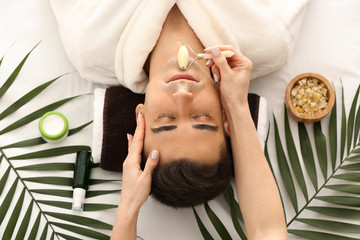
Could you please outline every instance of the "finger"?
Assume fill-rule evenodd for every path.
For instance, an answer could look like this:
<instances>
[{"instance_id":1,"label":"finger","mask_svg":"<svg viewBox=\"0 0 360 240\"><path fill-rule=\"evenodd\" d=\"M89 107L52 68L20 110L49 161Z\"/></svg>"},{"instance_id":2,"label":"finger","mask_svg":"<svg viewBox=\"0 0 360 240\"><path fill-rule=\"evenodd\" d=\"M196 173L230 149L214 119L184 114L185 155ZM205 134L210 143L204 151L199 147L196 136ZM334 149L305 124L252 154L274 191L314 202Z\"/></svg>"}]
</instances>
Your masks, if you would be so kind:
<instances>
[{"instance_id":1,"label":"finger","mask_svg":"<svg viewBox=\"0 0 360 240\"><path fill-rule=\"evenodd\" d=\"M148 176L152 176L151 175L153 171L156 167L158 165L159 159L159 152L157 150L153 150L149 156L146 163L143 173L144 174Z\"/></svg>"},{"instance_id":2,"label":"finger","mask_svg":"<svg viewBox=\"0 0 360 240\"><path fill-rule=\"evenodd\" d=\"M212 55L212 59L217 66L220 70L220 75L223 71L228 72L232 71L231 70L230 66L228 64L227 60L223 54L222 53L220 49L216 47L214 47L211 52Z\"/></svg>"},{"instance_id":3,"label":"finger","mask_svg":"<svg viewBox=\"0 0 360 240\"><path fill-rule=\"evenodd\" d=\"M127 133L128 145L128 153L130 151L130 147L133 139L133 136L132 135Z\"/></svg>"},{"instance_id":4,"label":"finger","mask_svg":"<svg viewBox=\"0 0 360 240\"><path fill-rule=\"evenodd\" d=\"M221 81L221 76L219 68L215 65L213 65L211 69L212 70L213 78L216 84L217 83Z\"/></svg>"},{"instance_id":5,"label":"finger","mask_svg":"<svg viewBox=\"0 0 360 240\"><path fill-rule=\"evenodd\" d=\"M137 119L137 125L133 139L132 139L130 148L129 153L134 154L141 154L143 146L144 137L145 133L145 121L142 113L139 113Z\"/></svg>"}]
</instances>

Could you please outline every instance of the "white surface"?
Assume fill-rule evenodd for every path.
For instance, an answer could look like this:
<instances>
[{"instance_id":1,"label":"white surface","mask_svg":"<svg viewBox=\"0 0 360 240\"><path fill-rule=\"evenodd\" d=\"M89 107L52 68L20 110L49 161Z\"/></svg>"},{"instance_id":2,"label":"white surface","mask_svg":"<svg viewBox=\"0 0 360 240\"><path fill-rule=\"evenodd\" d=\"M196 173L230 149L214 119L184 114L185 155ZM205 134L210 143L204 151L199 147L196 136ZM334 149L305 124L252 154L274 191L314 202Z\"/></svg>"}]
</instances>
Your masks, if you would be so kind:
<instances>
[{"instance_id":1,"label":"white surface","mask_svg":"<svg viewBox=\"0 0 360 240\"><path fill-rule=\"evenodd\" d=\"M341 94L340 78L344 87L346 112L349 112L352 99L360 80L360 2L356 0L312 0L309 4L294 54L289 63L280 70L251 82L250 90L267 98L269 108L277 119L282 140L284 141L282 120L284 115L284 92L289 81L298 74L305 72L315 72L324 76L334 83L336 94ZM36 86L67 72L74 72L63 77L27 105L0 122L0 129L6 126L39 107L63 98L86 93L92 93L95 87L100 87L80 78L67 58L61 43L53 14L47 1L35 0L31 1L21 0L0 0L0 56L5 55L0 71L0 83L1 85L25 55L36 43L41 42L31 55L14 84L0 101L0 111ZM150 198L141 210L138 222L138 235L145 239L202 239L191 209L175 210L162 206ZM68 118L71 129L93 119L93 95L85 95L59 108ZM39 136L35 121L17 130L0 136L0 146L6 144ZM221 196L209 204L227 227L234 239L238 239L230 219L227 205ZM59 145L91 145L92 128L88 127L80 133L68 138ZM84 212L79 214L101 220L113 224L116 209L97 212ZM87 202L118 204L120 193L86 199ZM92 173L91 178L121 179L121 174L95 169ZM270 133L269 152L278 180L280 175L277 167L274 143L273 127ZM203 206L198 206L197 210L211 234L218 239L217 233L206 216ZM4 152L8 155L12 156L44 148L33 147L26 149L9 149ZM104 185L92 185L90 189L115 189L120 187L118 181ZM287 210L287 218L291 219L294 215L290 202L285 196L284 202ZM56 160L66 162L75 162L75 156L71 154L56 158ZM43 163L44 160L35 159L28 162L14 161L15 168L30 163ZM48 210L74 214L74 212L42 205L44 212ZM296 122L291 120L290 125L294 134L294 138L297 144ZM39 172L24 172L20 176L25 177L44 174ZM0 177L4 173L7 167L3 160L0 166ZM300 223L293 223L290 228L303 227L315 229ZM327 129L328 117L323 120L323 128ZM47 188L47 185L28 184L32 186ZM304 212L302 216L315 216L310 212ZM283 183L279 181L281 191L285 193ZM56 172L46 173L57 177L60 173ZM17 188L16 196L20 196L21 188ZM72 172L68 170L66 177L72 177ZM36 216L32 216L29 225L34 222ZM3 224L0 228L0 237L4 230ZM29 201L31 196L25 195L25 201ZM44 199L44 195L34 195L40 199ZM59 200L55 196L45 200ZM291 235L289 239L302 239ZM319 186L324 180L319 176ZM357 238L358 234L346 234ZM8 191L10 186L6 185L4 191ZM15 178L16 174L10 174L10 178ZM305 202L299 197L300 205ZM1 195L0 204L5 198ZM4 222L11 217L7 215ZM15 208L13 203L9 209ZM109 230L103 233L110 234ZM312 129L308 128L310 135ZM310 186L310 180L306 179ZM80 236L66 232L71 235Z\"/></svg>"}]
</instances>

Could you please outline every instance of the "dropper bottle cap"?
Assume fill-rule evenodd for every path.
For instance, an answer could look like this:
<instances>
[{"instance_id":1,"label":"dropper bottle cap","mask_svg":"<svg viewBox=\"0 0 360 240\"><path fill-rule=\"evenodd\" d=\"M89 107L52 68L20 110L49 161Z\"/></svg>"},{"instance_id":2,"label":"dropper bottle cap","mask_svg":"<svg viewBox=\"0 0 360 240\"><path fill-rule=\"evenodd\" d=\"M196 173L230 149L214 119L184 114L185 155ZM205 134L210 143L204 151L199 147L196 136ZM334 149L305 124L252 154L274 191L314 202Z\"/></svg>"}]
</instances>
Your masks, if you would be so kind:
<instances>
[{"instance_id":1,"label":"dropper bottle cap","mask_svg":"<svg viewBox=\"0 0 360 240\"><path fill-rule=\"evenodd\" d=\"M72 210L77 211L83 211L84 207L85 198L86 192L86 190L81 188L74 188L73 193L73 197Z\"/></svg>"}]
</instances>

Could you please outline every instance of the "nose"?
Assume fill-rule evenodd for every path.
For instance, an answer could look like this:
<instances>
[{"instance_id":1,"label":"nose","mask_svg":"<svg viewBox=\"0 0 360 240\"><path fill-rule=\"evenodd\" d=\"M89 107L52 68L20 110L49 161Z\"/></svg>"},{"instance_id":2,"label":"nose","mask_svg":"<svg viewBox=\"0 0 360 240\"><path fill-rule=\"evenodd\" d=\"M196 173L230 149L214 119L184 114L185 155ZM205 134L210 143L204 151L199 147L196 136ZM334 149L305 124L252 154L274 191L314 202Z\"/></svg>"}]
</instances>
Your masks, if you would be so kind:
<instances>
[{"instance_id":1,"label":"nose","mask_svg":"<svg viewBox=\"0 0 360 240\"><path fill-rule=\"evenodd\" d=\"M193 93L190 92L183 89L178 91L173 94L173 97L179 109L180 116L181 115L186 114L188 109L190 108L190 104L193 100Z\"/></svg>"}]
</instances>

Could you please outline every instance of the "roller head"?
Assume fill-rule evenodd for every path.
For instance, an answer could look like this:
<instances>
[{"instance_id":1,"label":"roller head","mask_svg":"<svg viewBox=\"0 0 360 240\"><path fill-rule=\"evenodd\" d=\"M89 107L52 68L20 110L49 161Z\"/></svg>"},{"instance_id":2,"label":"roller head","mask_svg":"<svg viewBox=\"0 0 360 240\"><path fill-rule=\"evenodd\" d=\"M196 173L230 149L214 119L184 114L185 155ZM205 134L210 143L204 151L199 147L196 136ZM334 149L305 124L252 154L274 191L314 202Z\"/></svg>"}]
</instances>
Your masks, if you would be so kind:
<instances>
[{"instance_id":1,"label":"roller head","mask_svg":"<svg viewBox=\"0 0 360 240\"><path fill-rule=\"evenodd\" d=\"M177 58L178 62L178 65L180 69L187 69L188 65L189 54L186 46L184 45L183 45L179 47L178 52Z\"/></svg>"}]
</instances>

